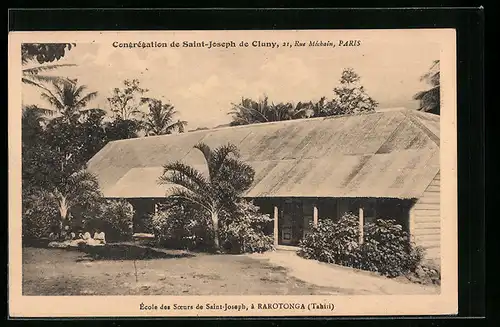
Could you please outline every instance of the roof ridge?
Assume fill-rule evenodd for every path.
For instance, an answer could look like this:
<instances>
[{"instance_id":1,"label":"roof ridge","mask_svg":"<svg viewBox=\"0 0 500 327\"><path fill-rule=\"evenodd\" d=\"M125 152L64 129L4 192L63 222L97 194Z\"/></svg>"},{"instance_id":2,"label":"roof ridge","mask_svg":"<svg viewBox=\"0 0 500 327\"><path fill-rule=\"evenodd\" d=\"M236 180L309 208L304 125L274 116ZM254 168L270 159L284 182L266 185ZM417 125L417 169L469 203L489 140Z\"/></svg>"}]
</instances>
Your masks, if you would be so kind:
<instances>
[{"instance_id":1,"label":"roof ridge","mask_svg":"<svg viewBox=\"0 0 500 327\"><path fill-rule=\"evenodd\" d=\"M422 112L416 110L412 110L414 111L408 112L406 111L401 113L404 115L412 122L420 128L436 145L440 146L440 136L437 135L433 132L426 126L422 123L417 115L417 112L422 115Z\"/></svg>"},{"instance_id":2,"label":"roof ridge","mask_svg":"<svg viewBox=\"0 0 500 327\"><path fill-rule=\"evenodd\" d=\"M392 110L383 111L383 108L381 109L368 112L364 112L353 114L331 115L333 116L317 117L305 118L266 122L249 124L232 126L225 126L208 129L197 130L189 131L182 133L167 134L163 135L148 136L144 136L133 138L110 141L107 143L128 142L138 140L150 139L166 137L171 137L177 135L182 135L198 133L209 133L215 131L225 130L229 129L252 128L267 126L271 125L286 124L291 124L303 122L307 122L325 120L339 119L349 117L353 117L369 115L380 114L388 114L398 112L405 112L413 110L405 107L400 107L396 108L388 108Z\"/></svg>"}]
</instances>

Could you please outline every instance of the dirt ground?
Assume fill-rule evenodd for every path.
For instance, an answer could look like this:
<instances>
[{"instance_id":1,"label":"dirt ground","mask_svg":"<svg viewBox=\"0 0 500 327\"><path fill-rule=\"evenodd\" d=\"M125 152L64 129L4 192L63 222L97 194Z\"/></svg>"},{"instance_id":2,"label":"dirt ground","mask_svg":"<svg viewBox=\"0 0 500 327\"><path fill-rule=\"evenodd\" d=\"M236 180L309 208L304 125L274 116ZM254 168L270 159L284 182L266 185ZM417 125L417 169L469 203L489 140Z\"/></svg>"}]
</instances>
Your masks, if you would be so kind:
<instances>
[{"instance_id":1,"label":"dirt ground","mask_svg":"<svg viewBox=\"0 0 500 327\"><path fill-rule=\"evenodd\" d=\"M248 254L249 257L276 266L285 268L288 276L296 278L307 283L311 283L317 286L326 287L332 290L337 290L338 294L355 295L365 294L369 295L380 294L395 295L440 294L440 287L436 285L424 285L411 282L403 276L396 278L388 278L373 272L364 271L347 267L302 258L291 251L275 251L261 254Z\"/></svg>"},{"instance_id":2,"label":"dirt ground","mask_svg":"<svg viewBox=\"0 0 500 327\"><path fill-rule=\"evenodd\" d=\"M150 259L134 260L134 255L118 255L97 258L76 250L37 248L23 248L23 295L297 295L340 294L337 289L305 283L294 277L289 276L285 268L244 256L197 254L183 254L175 253L159 256L150 253L145 256Z\"/></svg>"}]
</instances>

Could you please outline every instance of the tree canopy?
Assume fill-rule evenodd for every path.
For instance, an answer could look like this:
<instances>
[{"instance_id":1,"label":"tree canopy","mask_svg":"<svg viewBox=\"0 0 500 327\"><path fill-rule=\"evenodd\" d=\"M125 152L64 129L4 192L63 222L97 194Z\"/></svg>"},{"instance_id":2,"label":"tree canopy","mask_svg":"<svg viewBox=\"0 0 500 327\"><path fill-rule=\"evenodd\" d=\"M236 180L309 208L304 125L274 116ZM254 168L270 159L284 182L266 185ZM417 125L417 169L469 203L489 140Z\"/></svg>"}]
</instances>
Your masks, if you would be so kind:
<instances>
[{"instance_id":1,"label":"tree canopy","mask_svg":"<svg viewBox=\"0 0 500 327\"><path fill-rule=\"evenodd\" d=\"M57 76L44 74L62 67L75 66L74 64L55 64L43 65L47 63L51 63L60 59L70 50L75 46L75 44L69 43L23 43L21 46L21 50L22 64L25 65L32 61L33 61L39 64L38 66L23 69L22 73L22 83L40 88L45 90L45 83L61 82L66 80L65 78Z\"/></svg>"},{"instance_id":2,"label":"tree canopy","mask_svg":"<svg viewBox=\"0 0 500 327\"><path fill-rule=\"evenodd\" d=\"M309 103L300 102L296 104L290 102L284 103L270 103L268 96L264 95L260 100L256 101L249 98L242 98L240 103L232 104L232 108L229 114L232 115L232 120L231 125L233 126L286 120L302 118L306 117L308 112Z\"/></svg>"},{"instance_id":3,"label":"tree canopy","mask_svg":"<svg viewBox=\"0 0 500 327\"><path fill-rule=\"evenodd\" d=\"M114 88L112 92L112 96L107 99L109 103L111 111L115 118L126 119L131 119L136 118L141 119L144 117L144 113L141 109L141 105L144 103L142 99L144 93L148 92L148 89L140 88L140 81L137 79L128 80L124 80L122 88Z\"/></svg>"},{"instance_id":4,"label":"tree canopy","mask_svg":"<svg viewBox=\"0 0 500 327\"><path fill-rule=\"evenodd\" d=\"M368 95L363 85L359 85L361 77L351 68L347 68L343 70L340 80L340 86L333 88L334 96L327 109L328 115L347 115L360 113L374 111L378 104L375 100Z\"/></svg>"},{"instance_id":5,"label":"tree canopy","mask_svg":"<svg viewBox=\"0 0 500 327\"><path fill-rule=\"evenodd\" d=\"M418 100L420 103L418 110L435 114L440 115L440 60L435 60L432 64L428 72L421 77L421 81L425 81L430 85L429 89L419 92L413 96L414 100Z\"/></svg>"},{"instance_id":6,"label":"tree canopy","mask_svg":"<svg viewBox=\"0 0 500 327\"><path fill-rule=\"evenodd\" d=\"M40 64L56 61L62 58L66 53L72 49L77 44L69 43L23 43L21 46L21 51L22 63L24 64L32 60L36 60Z\"/></svg>"},{"instance_id":7,"label":"tree canopy","mask_svg":"<svg viewBox=\"0 0 500 327\"><path fill-rule=\"evenodd\" d=\"M53 111L68 119L78 118L80 115L89 111L101 111L100 109L90 108L86 108L87 104L92 100L96 98L98 93L94 91L95 92L84 93L87 89L87 85L78 85L78 81L76 80L69 80L53 82L52 85L52 90L47 87L41 95L42 99L46 100L52 107L44 110L49 111Z\"/></svg>"},{"instance_id":8,"label":"tree canopy","mask_svg":"<svg viewBox=\"0 0 500 327\"><path fill-rule=\"evenodd\" d=\"M147 136L170 134L175 131L182 133L187 123L186 121L174 120L174 116L178 113L172 104L168 103L164 103L160 100L149 98L143 98L142 101L147 104L149 109L145 118L144 125Z\"/></svg>"},{"instance_id":9,"label":"tree canopy","mask_svg":"<svg viewBox=\"0 0 500 327\"><path fill-rule=\"evenodd\" d=\"M374 111L378 104L375 100L368 95L364 87L360 83L360 76L351 68L347 68L343 70L338 86L333 89L333 97L329 100L326 96L322 97L317 101L303 101L296 103L288 102L272 103L266 95L257 101L247 98L242 98L239 104L233 104L229 113L232 117L231 125L233 126L304 118L333 116L338 115L347 115L360 113Z\"/></svg>"}]
</instances>

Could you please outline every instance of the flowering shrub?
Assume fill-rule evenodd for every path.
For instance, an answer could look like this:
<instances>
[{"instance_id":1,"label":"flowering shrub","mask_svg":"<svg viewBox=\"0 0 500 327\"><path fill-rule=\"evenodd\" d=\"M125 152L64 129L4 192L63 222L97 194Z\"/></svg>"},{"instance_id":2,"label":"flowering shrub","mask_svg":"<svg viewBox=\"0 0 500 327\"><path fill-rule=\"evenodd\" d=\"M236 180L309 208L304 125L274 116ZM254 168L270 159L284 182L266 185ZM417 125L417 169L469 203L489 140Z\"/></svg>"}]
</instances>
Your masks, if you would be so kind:
<instances>
[{"instance_id":1,"label":"flowering shrub","mask_svg":"<svg viewBox=\"0 0 500 327\"><path fill-rule=\"evenodd\" d=\"M236 209L232 214L225 213L220 223L220 238L224 248L227 252L236 253L243 253L264 252L273 249L274 245L274 240L272 235L266 235L265 230L268 224L272 223L273 219L268 216L270 215L259 213L259 207L245 200L241 200L236 205Z\"/></svg>"},{"instance_id":2,"label":"flowering shrub","mask_svg":"<svg viewBox=\"0 0 500 327\"><path fill-rule=\"evenodd\" d=\"M131 239L133 232L133 222L134 210L132 205L127 200L107 200L102 202L99 206L97 215L93 218L85 221L84 228L86 230L100 229L105 232L107 241L119 241Z\"/></svg>"},{"instance_id":3,"label":"flowering shrub","mask_svg":"<svg viewBox=\"0 0 500 327\"><path fill-rule=\"evenodd\" d=\"M299 254L304 257L330 263L334 263L355 268L378 272L383 275L393 277L407 274L416 270L423 258L423 249L415 246L410 240L409 235L396 221L377 219L372 223L366 223L364 231L364 242L360 245L359 240L358 217L348 212L337 221L327 220L320 220L317 227L313 227L311 231L300 243Z\"/></svg>"}]
</instances>

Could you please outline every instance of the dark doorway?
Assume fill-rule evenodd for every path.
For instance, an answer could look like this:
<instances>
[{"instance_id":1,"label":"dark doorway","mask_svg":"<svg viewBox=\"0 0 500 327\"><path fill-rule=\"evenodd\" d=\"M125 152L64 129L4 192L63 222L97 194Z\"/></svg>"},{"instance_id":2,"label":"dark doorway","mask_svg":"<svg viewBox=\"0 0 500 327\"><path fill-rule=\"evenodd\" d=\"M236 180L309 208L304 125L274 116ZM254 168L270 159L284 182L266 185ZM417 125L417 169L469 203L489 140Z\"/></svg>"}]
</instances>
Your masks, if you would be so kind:
<instances>
[{"instance_id":1,"label":"dark doorway","mask_svg":"<svg viewBox=\"0 0 500 327\"><path fill-rule=\"evenodd\" d=\"M296 246L303 237L304 229L304 225L303 204L301 200L289 199L284 201L281 211L280 212L278 226L279 232L278 239L280 245L291 245Z\"/></svg>"}]
</instances>

